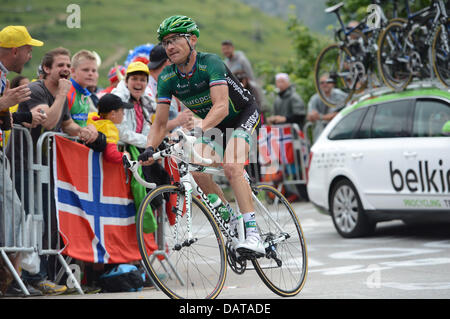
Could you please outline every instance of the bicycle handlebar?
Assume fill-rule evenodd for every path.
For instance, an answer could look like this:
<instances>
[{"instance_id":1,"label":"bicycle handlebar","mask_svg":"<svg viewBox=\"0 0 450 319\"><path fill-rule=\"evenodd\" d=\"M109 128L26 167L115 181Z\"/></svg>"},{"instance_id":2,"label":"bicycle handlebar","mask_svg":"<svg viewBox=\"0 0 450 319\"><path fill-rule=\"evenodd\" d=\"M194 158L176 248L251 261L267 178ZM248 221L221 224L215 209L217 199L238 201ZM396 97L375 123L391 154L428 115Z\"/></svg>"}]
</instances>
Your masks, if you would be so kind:
<instances>
[{"instance_id":1,"label":"bicycle handlebar","mask_svg":"<svg viewBox=\"0 0 450 319\"><path fill-rule=\"evenodd\" d=\"M188 154L192 153L194 157L195 160L202 164L210 165L214 162L211 159L205 158L198 154L194 148L194 144L197 139L197 137L186 134L182 129L178 129L174 132L176 132L180 138L180 143L183 139L186 141L183 145L188 152Z\"/></svg>"},{"instance_id":2,"label":"bicycle handlebar","mask_svg":"<svg viewBox=\"0 0 450 319\"><path fill-rule=\"evenodd\" d=\"M176 144L171 145L166 149L155 153L151 156L154 160L158 160L171 155L175 153L183 154L189 156L191 153L196 161L202 164L210 165L213 161L210 159L202 157L201 155L197 153L193 146L197 138L197 137L186 134L182 129L177 129L175 132L178 134L179 138ZM142 166L139 161L132 161L126 153L122 158L125 167L132 171L133 175L138 182L139 183L147 188L152 189L158 186L154 183L150 183L146 181L140 176L138 172L138 168Z\"/></svg>"},{"instance_id":3,"label":"bicycle handlebar","mask_svg":"<svg viewBox=\"0 0 450 319\"><path fill-rule=\"evenodd\" d=\"M138 182L140 184L150 189L156 188L157 185L154 183L150 183L144 180L140 175L138 171L138 168L142 165L137 161L132 161L127 154L124 154L122 159L125 167L132 171L133 175Z\"/></svg>"}]
</instances>

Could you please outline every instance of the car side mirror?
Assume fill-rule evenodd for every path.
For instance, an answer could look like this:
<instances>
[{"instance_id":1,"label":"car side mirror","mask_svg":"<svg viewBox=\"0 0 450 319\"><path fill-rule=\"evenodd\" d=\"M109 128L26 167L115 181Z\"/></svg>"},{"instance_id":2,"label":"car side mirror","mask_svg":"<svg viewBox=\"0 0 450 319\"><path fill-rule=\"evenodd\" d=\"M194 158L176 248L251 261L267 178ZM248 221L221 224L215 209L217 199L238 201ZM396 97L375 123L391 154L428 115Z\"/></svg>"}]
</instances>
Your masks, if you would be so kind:
<instances>
[{"instance_id":1,"label":"car side mirror","mask_svg":"<svg viewBox=\"0 0 450 319\"><path fill-rule=\"evenodd\" d=\"M445 136L450 136L450 121L448 121L443 125L442 130L442 135Z\"/></svg>"}]
</instances>

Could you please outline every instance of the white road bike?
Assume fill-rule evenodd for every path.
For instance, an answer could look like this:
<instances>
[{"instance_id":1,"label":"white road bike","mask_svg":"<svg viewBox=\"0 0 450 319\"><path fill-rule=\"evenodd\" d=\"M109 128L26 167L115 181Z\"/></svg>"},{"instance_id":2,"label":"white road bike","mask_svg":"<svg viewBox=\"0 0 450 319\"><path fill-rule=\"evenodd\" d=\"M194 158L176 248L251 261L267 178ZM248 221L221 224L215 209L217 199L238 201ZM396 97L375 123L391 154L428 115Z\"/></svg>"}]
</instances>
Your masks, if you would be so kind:
<instances>
[{"instance_id":1,"label":"white road bike","mask_svg":"<svg viewBox=\"0 0 450 319\"><path fill-rule=\"evenodd\" d=\"M297 295L305 285L307 270L307 250L301 225L291 205L277 189L267 184L253 184L245 171L244 173L251 186L257 224L265 249L265 256L259 258L252 254L241 255L234 249L245 237L243 218L239 218L236 229L230 229L230 223L224 220L195 181L191 172L198 172L224 176L223 168L205 166L211 164L212 160L201 157L194 149L196 137L187 135L181 130L176 130L177 138L172 139L165 149L152 155L155 161L169 156L176 160L181 182L170 185L157 186L140 178L138 173L139 163L124 157L124 163L132 172L139 183L150 189L141 204L137 214L137 238L143 264L155 284L170 298L215 299L223 289L227 272L227 263L236 274L243 274L247 268L247 261L251 261L256 272L268 288L278 295L285 297ZM158 221L158 228L154 234L158 248L152 252L147 249L146 241L147 235L143 230L144 215L149 205ZM198 164L191 163L191 157Z\"/></svg>"}]
</instances>

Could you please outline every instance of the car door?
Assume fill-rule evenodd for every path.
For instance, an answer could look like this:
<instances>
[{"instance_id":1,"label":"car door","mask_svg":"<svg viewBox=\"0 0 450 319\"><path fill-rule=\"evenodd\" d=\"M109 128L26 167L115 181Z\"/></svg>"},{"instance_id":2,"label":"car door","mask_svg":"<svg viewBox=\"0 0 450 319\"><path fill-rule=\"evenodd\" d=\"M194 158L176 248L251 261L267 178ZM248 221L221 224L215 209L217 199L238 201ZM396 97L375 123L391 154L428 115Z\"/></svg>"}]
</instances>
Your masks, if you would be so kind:
<instances>
[{"instance_id":1,"label":"car door","mask_svg":"<svg viewBox=\"0 0 450 319\"><path fill-rule=\"evenodd\" d=\"M413 123L413 139L404 145L405 166L404 175L405 188L402 194L402 202L405 209L412 210L449 210L450 206L450 137L443 134L442 129L445 123L450 120L450 105L449 101L442 98L418 98L415 102L414 118Z\"/></svg>"},{"instance_id":2,"label":"car door","mask_svg":"<svg viewBox=\"0 0 450 319\"><path fill-rule=\"evenodd\" d=\"M353 144L354 148L350 155L349 160L352 166L352 170L357 179L357 187L360 194L364 199L366 209L383 210L399 209L402 207L399 198L399 194L404 183L400 175L404 170L404 145L410 139L412 111L413 105L411 99L395 100L371 106L362 122Z\"/></svg>"}]
</instances>

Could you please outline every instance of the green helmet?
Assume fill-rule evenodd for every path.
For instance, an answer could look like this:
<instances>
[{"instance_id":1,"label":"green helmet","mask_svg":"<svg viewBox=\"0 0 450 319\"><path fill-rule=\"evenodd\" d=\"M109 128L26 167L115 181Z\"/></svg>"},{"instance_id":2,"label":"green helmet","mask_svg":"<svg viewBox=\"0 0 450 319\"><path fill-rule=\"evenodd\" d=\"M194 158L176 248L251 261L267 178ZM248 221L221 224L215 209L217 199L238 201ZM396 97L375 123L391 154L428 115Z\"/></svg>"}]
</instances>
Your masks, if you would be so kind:
<instances>
[{"instance_id":1,"label":"green helmet","mask_svg":"<svg viewBox=\"0 0 450 319\"><path fill-rule=\"evenodd\" d=\"M158 29L158 37L159 41L162 41L163 37L171 33L190 33L194 34L199 38L199 30L197 24L190 18L186 16L176 15L165 19L160 25Z\"/></svg>"}]
</instances>

